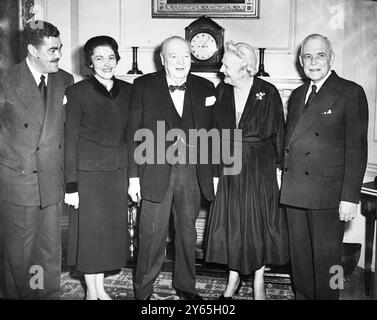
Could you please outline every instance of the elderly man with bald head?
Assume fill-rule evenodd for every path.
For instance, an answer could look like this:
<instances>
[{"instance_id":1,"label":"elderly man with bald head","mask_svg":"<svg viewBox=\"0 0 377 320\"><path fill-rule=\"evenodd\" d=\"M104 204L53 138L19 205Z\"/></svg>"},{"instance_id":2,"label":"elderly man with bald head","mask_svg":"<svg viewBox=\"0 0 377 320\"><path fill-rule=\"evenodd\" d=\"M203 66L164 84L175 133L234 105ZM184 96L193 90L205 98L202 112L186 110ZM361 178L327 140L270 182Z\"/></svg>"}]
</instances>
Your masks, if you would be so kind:
<instances>
[{"instance_id":1,"label":"elderly man with bald head","mask_svg":"<svg viewBox=\"0 0 377 320\"><path fill-rule=\"evenodd\" d=\"M130 145L130 155L129 174L130 180L129 193L134 200L143 199L140 219L137 267L134 287L136 299L149 299L153 292L153 284L160 271L164 257L171 213L173 214L175 231L175 269L173 279L173 285L181 299L196 300L202 299L195 291L195 256L196 234L195 223L201 207L201 194L210 202L214 197L213 178L215 174L211 163L191 164L188 157L192 147L185 138L189 136L190 129L202 129L209 130L213 128L213 116L215 89L211 82L190 73L191 61L191 49L188 41L176 36L167 39L162 43L160 56L164 69L141 77L135 80L131 107L131 115L127 135L127 139ZM137 156L137 149L141 143L137 141L138 132L152 133L154 140L146 153L153 156L142 163ZM163 137L163 141L158 141L162 125L163 132L174 130L179 134L172 139ZM173 149L178 150L177 158L168 157L168 151ZM206 148L197 147L198 160L201 152L207 152Z\"/></svg>"},{"instance_id":2,"label":"elderly man with bald head","mask_svg":"<svg viewBox=\"0 0 377 320\"><path fill-rule=\"evenodd\" d=\"M329 39L319 34L312 34L305 38L301 47L300 62L308 81L292 92L288 107L285 144L285 156L281 195L281 203L287 206L291 261L296 299L339 299L339 281L332 281L333 274L341 264L341 254L344 231L344 222L350 221L356 216L360 193L367 160L367 141L368 109L366 97L363 88L355 83L341 78L331 69L335 56Z\"/></svg>"}]
</instances>

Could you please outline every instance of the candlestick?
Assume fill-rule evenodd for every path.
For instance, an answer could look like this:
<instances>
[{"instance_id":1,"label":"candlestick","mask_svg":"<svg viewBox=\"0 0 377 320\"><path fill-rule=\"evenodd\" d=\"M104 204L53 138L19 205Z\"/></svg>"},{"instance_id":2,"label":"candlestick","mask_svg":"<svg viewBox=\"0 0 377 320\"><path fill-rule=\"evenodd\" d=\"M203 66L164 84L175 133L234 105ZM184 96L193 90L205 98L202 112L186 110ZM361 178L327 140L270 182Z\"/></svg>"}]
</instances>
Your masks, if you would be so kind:
<instances>
[{"instance_id":1,"label":"candlestick","mask_svg":"<svg viewBox=\"0 0 377 320\"><path fill-rule=\"evenodd\" d=\"M264 69L264 54L265 48L259 48L259 56L260 60L259 58L259 68L257 73L256 76L260 76L269 77L269 75Z\"/></svg>"},{"instance_id":2,"label":"candlestick","mask_svg":"<svg viewBox=\"0 0 377 320\"><path fill-rule=\"evenodd\" d=\"M144 74L138 69L137 56L137 51L138 47L132 47L133 57L132 69L129 72L128 70L128 74Z\"/></svg>"}]
</instances>

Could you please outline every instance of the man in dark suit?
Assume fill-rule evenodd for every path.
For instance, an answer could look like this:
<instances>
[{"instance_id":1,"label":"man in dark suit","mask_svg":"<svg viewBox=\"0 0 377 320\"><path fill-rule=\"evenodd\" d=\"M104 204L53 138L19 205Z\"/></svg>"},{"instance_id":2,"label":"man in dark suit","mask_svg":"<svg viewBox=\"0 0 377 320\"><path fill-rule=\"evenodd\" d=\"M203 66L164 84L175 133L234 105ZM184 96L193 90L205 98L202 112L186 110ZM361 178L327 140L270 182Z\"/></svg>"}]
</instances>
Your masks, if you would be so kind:
<instances>
[{"instance_id":1,"label":"man in dark suit","mask_svg":"<svg viewBox=\"0 0 377 320\"><path fill-rule=\"evenodd\" d=\"M334 58L330 41L322 35L313 34L304 39L301 47L300 62L309 81L293 91L289 102L287 119L284 168L281 192L281 203L287 206L287 212L290 240L291 262L296 299L339 299L339 284L343 279L336 281L331 277L340 276L341 254L344 231L344 222L350 221L356 216L362 182L366 167L367 157L367 142L368 108L364 90L357 84L339 77L331 68Z\"/></svg>"},{"instance_id":2,"label":"man in dark suit","mask_svg":"<svg viewBox=\"0 0 377 320\"><path fill-rule=\"evenodd\" d=\"M213 128L213 108L215 92L213 84L207 80L189 73L191 65L191 53L189 43L180 37L171 37L164 41L161 47L161 60L165 70L143 76L135 80L132 99L128 138L132 143L129 168L130 184L129 193L135 201L138 195L143 198L139 229L138 257L135 282L135 295L137 299L148 299L152 294L154 281L158 275L163 262L169 226L169 219L172 211L174 216L175 236L175 268L173 284L180 299L202 299L195 291L195 252L196 236L195 223L200 210L201 194L210 201L214 198L213 171L212 163L189 164L188 157L191 147L187 139L190 129L202 129L209 130ZM148 159L147 163L140 163L137 158L135 135L138 129L143 129L152 133L155 140L152 145L152 150L147 150L147 154L155 154L154 159ZM179 129L182 134L170 143L165 141L165 130L163 134L163 141L158 141L161 124L168 130ZM174 163L164 156L166 150L177 146L179 162ZM208 152L197 147L199 160L201 151ZM159 157L162 151L163 158Z\"/></svg>"},{"instance_id":3,"label":"man in dark suit","mask_svg":"<svg viewBox=\"0 0 377 320\"><path fill-rule=\"evenodd\" d=\"M4 236L4 248L6 297L14 299L51 299L59 297L61 262L60 218L62 210L63 190L63 130L65 114L63 103L65 88L73 83L73 76L58 68L62 48L58 28L46 22L36 20L25 28L25 46L27 50L27 57L21 63L10 68L4 79L4 100L0 106L0 206Z\"/></svg>"}]
</instances>

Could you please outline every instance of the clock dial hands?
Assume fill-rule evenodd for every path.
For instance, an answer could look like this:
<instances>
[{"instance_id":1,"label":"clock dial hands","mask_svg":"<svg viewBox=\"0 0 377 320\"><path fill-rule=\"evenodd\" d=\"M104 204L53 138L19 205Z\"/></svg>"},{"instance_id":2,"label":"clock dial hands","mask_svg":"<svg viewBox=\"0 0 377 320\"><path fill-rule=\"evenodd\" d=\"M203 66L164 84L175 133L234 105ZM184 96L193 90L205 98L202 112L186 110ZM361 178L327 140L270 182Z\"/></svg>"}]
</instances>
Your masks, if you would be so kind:
<instances>
[{"instance_id":1,"label":"clock dial hands","mask_svg":"<svg viewBox=\"0 0 377 320\"><path fill-rule=\"evenodd\" d=\"M206 48L209 46L204 46L209 42L207 41L212 40L208 37L206 41L203 43L202 48Z\"/></svg>"},{"instance_id":2,"label":"clock dial hands","mask_svg":"<svg viewBox=\"0 0 377 320\"><path fill-rule=\"evenodd\" d=\"M193 37L191 41L192 53L195 58L202 61L210 59L215 53L217 50L217 44L214 38L211 34L203 32L197 34Z\"/></svg>"}]
</instances>

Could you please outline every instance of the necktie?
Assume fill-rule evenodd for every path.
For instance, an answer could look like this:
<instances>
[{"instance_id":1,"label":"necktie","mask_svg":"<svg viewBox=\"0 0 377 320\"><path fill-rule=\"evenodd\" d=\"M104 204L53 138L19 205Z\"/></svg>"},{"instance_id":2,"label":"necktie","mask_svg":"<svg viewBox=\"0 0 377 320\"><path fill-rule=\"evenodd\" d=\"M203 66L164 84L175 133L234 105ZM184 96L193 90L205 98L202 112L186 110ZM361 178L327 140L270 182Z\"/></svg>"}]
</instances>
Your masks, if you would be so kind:
<instances>
[{"instance_id":1,"label":"necktie","mask_svg":"<svg viewBox=\"0 0 377 320\"><path fill-rule=\"evenodd\" d=\"M45 82L45 76L43 75L41 75L40 80L41 80L38 87L39 87L40 92L45 105L46 105L47 99L47 86Z\"/></svg>"},{"instance_id":2,"label":"necktie","mask_svg":"<svg viewBox=\"0 0 377 320\"><path fill-rule=\"evenodd\" d=\"M181 84L183 85L169 85L169 88L170 92L174 92L176 90L180 90L184 91L186 88L186 83Z\"/></svg>"},{"instance_id":3,"label":"necktie","mask_svg":"<svg viewBox=\"0 0 377 320\"><path fill-rule=\"evenodd\" d=\"M309 95L308 99L305 105L306 108L308 108L308 107L314 98L317 93L316 92L317 88L316 85L312 85L312 90Z\"/></svg>"}]
</instances>

